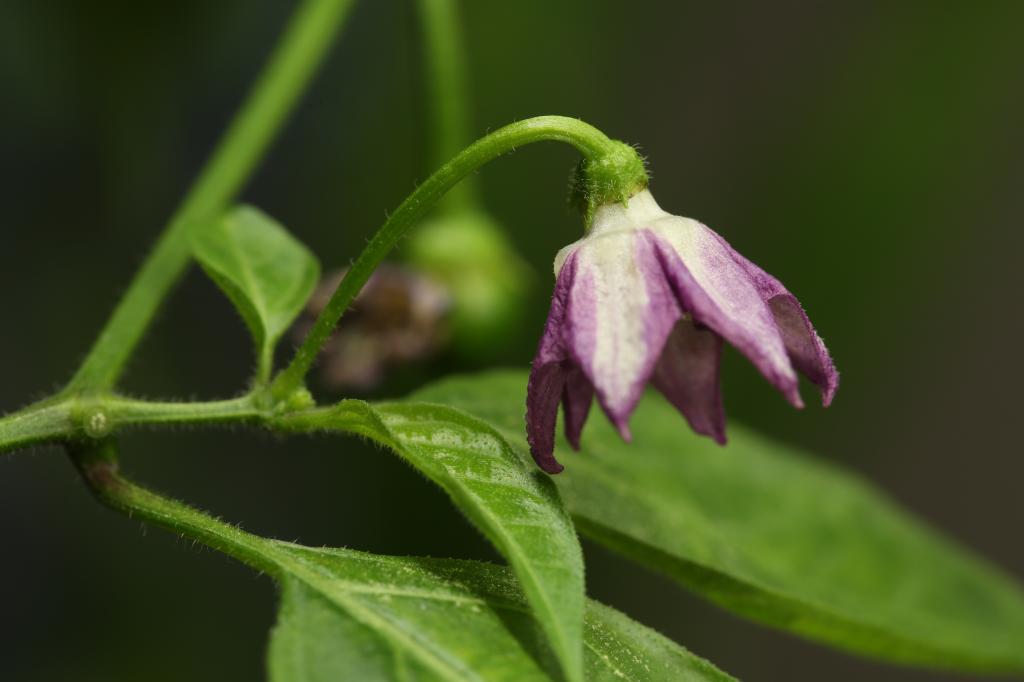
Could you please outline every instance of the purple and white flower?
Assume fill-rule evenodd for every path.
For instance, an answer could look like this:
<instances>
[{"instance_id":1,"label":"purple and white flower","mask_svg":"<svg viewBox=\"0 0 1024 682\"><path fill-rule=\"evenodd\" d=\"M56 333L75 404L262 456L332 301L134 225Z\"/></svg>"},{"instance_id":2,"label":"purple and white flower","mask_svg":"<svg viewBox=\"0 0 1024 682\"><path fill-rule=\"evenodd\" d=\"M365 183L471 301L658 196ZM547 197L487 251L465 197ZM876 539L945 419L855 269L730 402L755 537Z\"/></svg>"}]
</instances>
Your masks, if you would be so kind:
<instances>
[{"instance_id":1,"label":"purple and white flower","mask_svg":"<svg viewBox=\"0 0 1024 682\"><path fill-rule=\"evenodd\" d=\"M803 407L798 388L797 370L820 388L824 405L830 404L838 384L838 374L824 345L796 298L778 281L732 249L723 238L699 222L663 212L647 189L629 199L628 204L605 204L596 210L588 234L560 251L555 260L556 283L551 308L530 375L527 402L527 432L532 455L541 469L554 474L563 468L553 456L555 426L559 402L564 405L564 426L568 442L578 450L580 435L594 397L625 440L631 439L628 422L649 379L684 416L695 431L725 444L725 423L718 378L723 338L739 350L797 408Z\"/></svg>"}]
</instances>

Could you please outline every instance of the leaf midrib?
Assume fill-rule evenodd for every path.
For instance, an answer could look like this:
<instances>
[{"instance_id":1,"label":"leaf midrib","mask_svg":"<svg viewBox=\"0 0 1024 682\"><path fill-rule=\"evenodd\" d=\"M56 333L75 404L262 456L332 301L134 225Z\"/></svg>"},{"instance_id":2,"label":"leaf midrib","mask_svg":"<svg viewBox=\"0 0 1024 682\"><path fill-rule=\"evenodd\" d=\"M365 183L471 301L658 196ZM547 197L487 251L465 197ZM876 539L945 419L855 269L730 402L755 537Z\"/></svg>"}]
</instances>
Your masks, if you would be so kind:
<instances>
[{"instance_id":1,"label":"leaf midrib","mask_svg":"<svg viewBox=\"0 0 1024 682\"><path fill-rule=\"evenodd\" d=\"M262 345L270 343L281 330L282 325L278 324L280 316L271 314L271 307L266 292L259 284L260 280L252 269L247 250L243 248L243 239L239 238L240 221L237 216L231 215L226 218L232 239L228 239L228 252L241 271L243 282L250 293L250 298L256 311L263 333ZM286 285L281 288L282 295L278 297L279 301L290 301L301 288L301 283L305 281L308 270L308 264L302 264L300 277L284 278ZM297 249L304 249L301 244L296 243L292 245Z\"/></svg>"},{"instance_id":2,"label":"leaf midrib","mask_svg":"<svg viewBox=\"0 0 1024 682\"><path fill-rule=\"evenodd\" d=\"M557 612L550 601L546 590L540 588L543 584L533 570L531 561L515 560L509 557L511 561L517 564L516 571L521 577L525 574L533 585L533 590L538 596L548 614L549 622L555 623L559 650L568 655L567 636ZM496 518L486 505L476 504L476 509L488 519L490 527L505 540L512 553L519 557L526 556L522 546L504 530L503 524L496 522ZM468 495L479 501L479 496L460 483L458 479L446 474L444 478ZM485 425L500 436L504 446L515 459L520 459L505 438L496 428ZM382 417L379 421L393 442L401 443ZM393 411L391 414L402 417L409 424L409 419ZM405 447L419 447L419 444L410 444Z\"/></svg>"},{"instance_id":3,"label":"leaf midrib","mask_svg":"<svg viewBox=\"0 0 1024 682\"><path fill-rule=\"evenodd\" d=\"M391 589L378 583L364 585L333 576L326 579L352 593L386 597L405 597L415 599L423 599L445 603L478 605L494 610L513 612L534 618L529 606L493 595L484 598L471 596L463 596L409 588ZM599 650L584 634L583 643L586 648L593 652L598 660L616 675L628 680L630 675L615 665L608 654ZM302 581L305 585L319 594L334 608L348 608L337 603L333 597L333 592L323 590L317 585L292 571L291 576ZM286 559L297 561L305 567L310 562L287 551L283 553ZM296 548L306 552L311 548L271 540L273 545ZM386 567L389 562L378 562ZM313 574L319 573L314 569L310 569Z\"/></svg>"},{"instance_id":4,"label":"leaf midrib","mask_svg":"<svg viewBox=\"0 0 1024 682\"><path fill-rule=\"evenodd\" d=\"M234 259L242 274L243 281L250 293L250 298L257 312L257 318L262 329L261 349L266 344L270 334L266 323L267 319L267 305L264 293L257 284L238 237L239 219L234 215L227 217L229 230L232 236L228 241L229 252Z\"/></svg>"},{"instance_id":5,"label":"leaf midrib","mask_svg":"<svg viewBox=\"0 0 1024 682\"><path fill-rule=\"evenodd\" d=\"M458 682L468 679L482 679L470 671L451 664L447 657L440 657L418 643L416 639L387 619L379 616L372 610L357 602L346 599L344 604L338 604L339 595L322 584L326 580L334 584L335 578L324 578L315 570L308 567L305 560L289 552L281 550L274 542L264 540L264 546L268 555L273 558L282 570L322 596L327 602L336 608L340 608L365 625L385 634L391 641L402 646L424 664L447 680Z\"/></svg>"},{"instance_id":6,"label":"leaf midrib","mask_svg":"<svg viewBox=\"0 0 1024 682\"><path fill-rule=\"evenodd\" d=\"M834 607L806 597L800 597L766 584L748 575L735 575L724 572L718 567L693 558L687 558L630 537L631 542L665 554L675 561L688 563L757 591L780 602L801 607L812 613L816 612L822 617L870 631L878 632L895 641L901 641L921 651L931 651L934 655L964 661L972 661L986 669L993 669L991 658L977 656L957 642L954 635L947 633L932 641L911 636L897 632L888 627L886 622L865 617L861 614L852 615L836 611ZM589 474L596 473L618 490L627 490L624 482L585 462L581 462L580 466L586 467ZM1022 670L1023 659L1006 659L1006 648L1000 648L994 655L1005 664L1010 664L1016 670ZM517 437L507 427L493 426L511 448ZM585 514L572 514L600 527L606 524Z\"/></svg>"}]
</instances>

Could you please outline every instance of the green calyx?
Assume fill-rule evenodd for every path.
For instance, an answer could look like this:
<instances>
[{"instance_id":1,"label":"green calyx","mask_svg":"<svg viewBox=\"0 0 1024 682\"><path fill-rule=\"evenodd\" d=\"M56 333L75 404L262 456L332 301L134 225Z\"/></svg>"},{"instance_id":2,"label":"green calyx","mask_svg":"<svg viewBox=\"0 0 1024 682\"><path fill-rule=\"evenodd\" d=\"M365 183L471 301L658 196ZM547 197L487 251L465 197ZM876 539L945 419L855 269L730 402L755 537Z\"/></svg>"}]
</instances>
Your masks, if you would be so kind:
<instances>
[{"instance_id":1,"label":"green calyx","mask_svg":"<svg viewBox=\"0 0 1024 682\"><path fill-rule=\"evenodd\" d=\"M609 203L623 203L648 186L648 176L644 160L633 146L620 141L609 141L607 151L598 156L584 158L577 166L572 176L570 201L583 213L585 224L588 229L597 206Z\"/></svg>"}]
</instances>

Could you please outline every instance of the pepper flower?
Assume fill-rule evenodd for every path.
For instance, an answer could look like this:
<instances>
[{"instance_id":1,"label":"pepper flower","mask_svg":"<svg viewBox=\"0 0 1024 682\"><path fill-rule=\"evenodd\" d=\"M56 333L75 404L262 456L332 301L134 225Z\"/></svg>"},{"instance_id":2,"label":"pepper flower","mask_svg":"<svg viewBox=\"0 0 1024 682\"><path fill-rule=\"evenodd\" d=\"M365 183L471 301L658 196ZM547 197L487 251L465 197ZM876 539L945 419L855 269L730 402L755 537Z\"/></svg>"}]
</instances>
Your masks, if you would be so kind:
<instances>
[{"instance_id":1,"label":"pepper flower","mask_svg":"<svg viewBox=\"0 0 1024 682\"><path fill-rule=\"evenodd\" d=\"M797 370L820 388L824 405L829 405L838 386L838 374L826 348L796 298L780 282L732 249L721 236L697 221L668 214L660 208L646 188L625 202L606 203L595 208L587 235L560 251L555 260L556 283L549 315L530 374L527 401L527 436L535 462L548 473L559 473L563 468L553 456L555 424L559 403L564 406L564 428L568 441L576 450L594 396L626 442L631 439L628 422L649 380L683 415L694 431L725 444L725 422L718 377L723 339L733 345L797 408L803 407L798 388Z\"/></svg>"}]
</instances>

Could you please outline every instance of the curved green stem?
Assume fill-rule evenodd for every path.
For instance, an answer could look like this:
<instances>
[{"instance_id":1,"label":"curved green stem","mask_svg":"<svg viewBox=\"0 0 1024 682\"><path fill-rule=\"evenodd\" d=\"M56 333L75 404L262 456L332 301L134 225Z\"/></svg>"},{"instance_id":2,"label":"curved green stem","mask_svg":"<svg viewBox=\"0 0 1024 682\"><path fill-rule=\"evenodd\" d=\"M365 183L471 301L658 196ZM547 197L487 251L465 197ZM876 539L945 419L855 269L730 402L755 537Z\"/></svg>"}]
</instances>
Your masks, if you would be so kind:
<instances>
[{"instance_id":1,"label":"curved green stem","mask_svg":"<svg viewBox=\"0 0 1024 682\"><path fill-rule=\"evenodd\" d=\"M432 127L431 144L431 167L437 167L454 156L471 141L469 130L469 102L465 64L465 53L458 9L456 0L419 0L418 7L422 29L423 56L427 99L431 107L430 115ZM474 178L470 177L452 189L438 204L438 209L455 210L471 208L479 203L477 185Z\"/></svg>"},{"instance_id":2,"label":"curved green stem","mask_svg":"<svg viewBox=\"0 0 1024 682\"><path fill-rule=\"evenodd\" d=\"M163 300L183 272L190 259L187 235L192 226L205 224L220 214L249 177L277 131L307 85L351 6L353 0L305 0L296 12L267 66L238 115L138 273L65 392L100 390L113 386Z\"/></svg>"},{"instance_id":3,"label":"curved green stem","mask_svg":"<svg viewBox=\"0 0 1024 682\"><path fill-rule=\"evenodd\" d=\"M301 345L289 366L280 373L272 385L272 394L280 400L301 386L305 376L338 321L351 304L374 270L410 228L450 189L465 177L496 157L528 144L543 141L557 141L571 144L583 154L586 163L593 166L606 166L609 159L617 163L627 145L613 141L596 128L577 119L558 116L542 116L510 124L478 140L445 164L406 198L378 231L350 268ZM636 188L615 188L615 194L631 195ZM637 178L622 178L623 182L636 184Z\"/></svg>"},{"instance_id":4,"label":"curved green stem","mask_svg":"<svg viewBox=\"0 0 1024 682\"><path fill-rule=\"evenodd\" d=\"M74 463L96 497L106 505L133 518L138 518L199 541L252 567L276 577L280 567L267 553L268 541L248 533L175 500L164 497L137 485L122 476L119 471L116 444L110 439L98 442L70 444L68 450Z\"/></svg>"}]
</instances>

